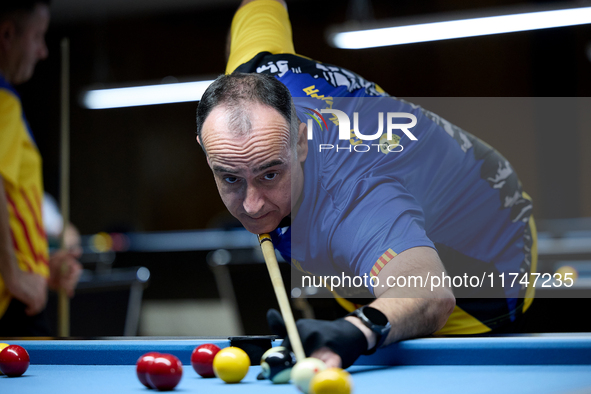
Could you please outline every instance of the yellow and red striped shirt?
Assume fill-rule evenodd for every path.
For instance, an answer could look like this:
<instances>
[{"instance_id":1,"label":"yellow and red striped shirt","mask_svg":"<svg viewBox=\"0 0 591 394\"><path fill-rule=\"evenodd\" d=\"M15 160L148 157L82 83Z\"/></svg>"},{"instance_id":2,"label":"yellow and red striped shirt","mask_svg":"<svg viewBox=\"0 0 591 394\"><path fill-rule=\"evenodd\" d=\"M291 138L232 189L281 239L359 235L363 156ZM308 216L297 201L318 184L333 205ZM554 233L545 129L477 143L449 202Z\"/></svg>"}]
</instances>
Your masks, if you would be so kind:
<instances>
[{"instance_id":1,"label":"yellow and red striped shirt","mask_svg":"<svg viewBox=\"0 0 591 394\"><path fill-rule=\"evenodd\" d=\"M15 255L21 270L36 273L45 277L49 277L48 258L48 246L42 220L43 183L42 178L42 160L24 117L19 97L12 87L0 76L0 173L3 179L8 206L10 232ZM11 298L0 275L0 318L4 313Z\"/></svg>"}]
</instances>

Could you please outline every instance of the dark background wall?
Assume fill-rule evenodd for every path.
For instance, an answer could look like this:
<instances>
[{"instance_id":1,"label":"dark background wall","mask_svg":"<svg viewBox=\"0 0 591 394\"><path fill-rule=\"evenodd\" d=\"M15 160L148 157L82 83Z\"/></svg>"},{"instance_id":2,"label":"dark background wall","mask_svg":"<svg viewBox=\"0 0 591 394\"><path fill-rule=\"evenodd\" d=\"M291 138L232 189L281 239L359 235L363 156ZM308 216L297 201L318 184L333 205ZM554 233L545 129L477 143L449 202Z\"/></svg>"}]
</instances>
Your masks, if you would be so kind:
<instances>
[{"instance_id":1,"label":"dark background wall","mask_svg":"<svg viewBox=\"0 0 591 394\"><path fill-rule=\"evenodd\" d=\"M122 230L170 230L202 228L219 225L227 215L201 151L194 139L196 103L175 104L107 110L88 110L71 100L71 218L83 233ZM591 25L354 51L331 48L324 39L326 27L347 20L347 1L298 1L289 4L296 51L309 57L348 68L379 84L393 96L403 97L591 97L591 61L586 54L591 44ZM222 74L225 64L225 39L236 5L223 3L205 8L113 17L56 20L47 35L50 57L38 65L34 79L18 88L22 96L25 110L43 155L46 189L59 198L59 42L64 35L70 38L72 99L87 87L156 82L172 76L180 80ZM519 138L519 131L501 125L492 132L469 131L489 142L505 154L519 172L526 188L535 199L537 218L591 216L591 162L584 147L591 144L589 131L567 126L568 122L549 129L545 128L521 140L521 146L503 150L506 144ZM374 0L372 6L377 19L514 4L534 4L539 2L500 0L427 0L419 2ZM575 116L567 106L563 116Z\"/></svg>"}]
</instances>

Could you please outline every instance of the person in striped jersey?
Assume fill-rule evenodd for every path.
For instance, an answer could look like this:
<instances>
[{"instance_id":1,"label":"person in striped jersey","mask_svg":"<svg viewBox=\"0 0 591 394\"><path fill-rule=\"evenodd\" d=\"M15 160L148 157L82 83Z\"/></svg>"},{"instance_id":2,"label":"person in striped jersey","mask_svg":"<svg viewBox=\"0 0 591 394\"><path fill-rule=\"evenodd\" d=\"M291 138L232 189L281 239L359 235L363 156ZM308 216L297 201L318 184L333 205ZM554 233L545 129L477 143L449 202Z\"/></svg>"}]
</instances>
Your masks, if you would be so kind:
<instances>
[{"instance_id":1,"label":"person in striped jersey","mask_svg":"<svg viewBox=\"0 0 591 394\"><path fill-rule=\"evenodd\" d=\"M42 174L42 160L34 139L23 112L19 96L13 86L27 81L32 77L36 63L47 57L48 53L44 38L49 22L49 0L3 0L0 10L0 336L46 336L51 334L45 312L48 285L53 288L64 288L71 297L81 272L81 267L76 258L76 253L60 250L50 256L42 218L43 187Z\"/></svg>"}]
</instances>

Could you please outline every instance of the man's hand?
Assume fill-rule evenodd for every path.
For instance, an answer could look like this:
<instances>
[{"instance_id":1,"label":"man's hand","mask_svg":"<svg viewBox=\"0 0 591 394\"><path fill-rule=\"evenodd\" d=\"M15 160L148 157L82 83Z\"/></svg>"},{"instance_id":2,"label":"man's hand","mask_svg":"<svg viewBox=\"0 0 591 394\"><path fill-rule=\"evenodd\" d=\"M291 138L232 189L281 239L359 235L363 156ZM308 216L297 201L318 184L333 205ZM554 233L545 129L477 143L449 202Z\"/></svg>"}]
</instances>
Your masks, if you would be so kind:
<instances>
[{"instance_id":1,"label":"man's hand","mask_svg":"<svg viewBox=\"0 0 591 394\"><path fill-rule=\"evenodd\" d=\"M340 319L333 321L328 321L309 319L301 319L297 322L297 326L304 350L307 356L318 358L325 362L328 367L333 367L348 368L361 355L368 349L368 342L363 332L353 324L344 319ZM284 339L283 346L290 348L290 344L281 315L276 309L270 309L267 314L267 320L272 331Z\"/></svg>"},{"instance_id":2,"label":"man's hand","mask_svg":"<svg viewBox=\"0 0 591 394\"><path fill-rule=\"evenodd\" d=\"M12 296L22 302L26 305L25 313L29 316L33 316L41 312L44 308L47 301L47 282L45 278L38 274L25 272L18 270L16 270L12 279L5 281L7 289Z\"/></svg>"},{"instance_id":3,"label":"man's hand","mask_svg":"<svg viewBox=\"0 0 591 394\"><path fill-rule=\"evenodd\" d=\"M58 250L51 255L49 261L50 274L49 283L49 287L54 290L64 289L69 297L73 297L75 289L78 283L82 270L82 266L77 260L80 255L80 250L74 251Z\"/></svg>"}]
</instances>

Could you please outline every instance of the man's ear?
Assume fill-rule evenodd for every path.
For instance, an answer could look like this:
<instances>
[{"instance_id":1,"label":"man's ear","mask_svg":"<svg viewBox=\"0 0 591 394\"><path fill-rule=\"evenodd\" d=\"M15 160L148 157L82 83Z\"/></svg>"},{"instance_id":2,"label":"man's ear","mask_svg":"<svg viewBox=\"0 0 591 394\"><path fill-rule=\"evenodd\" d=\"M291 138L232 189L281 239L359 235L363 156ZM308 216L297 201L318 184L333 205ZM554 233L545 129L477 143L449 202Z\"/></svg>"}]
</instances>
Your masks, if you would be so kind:
<instances>
[{"instance_id":1,"label":"man's ear","mask_svg":"<svg viewBox=\"0 0 591 394\"><path fill-rule=\"evenodd\" d=\"M298 131L297 150L297 156L299 162L304 162L307 156L308 152L307 126L304 122L300 122Z\"/></svg>"},{"instance_id":2,"label":"man's ear","mask_svg":"<svg viewBox=\"0 0 591 394\"><path fill-rule=\"evenodd\" d=\"M16 34L16 28L15 23L11 20L7 19L0 23L0 45L3 51L9 50L12 46L12 42Z\"/></svg>"}]
</instances>

